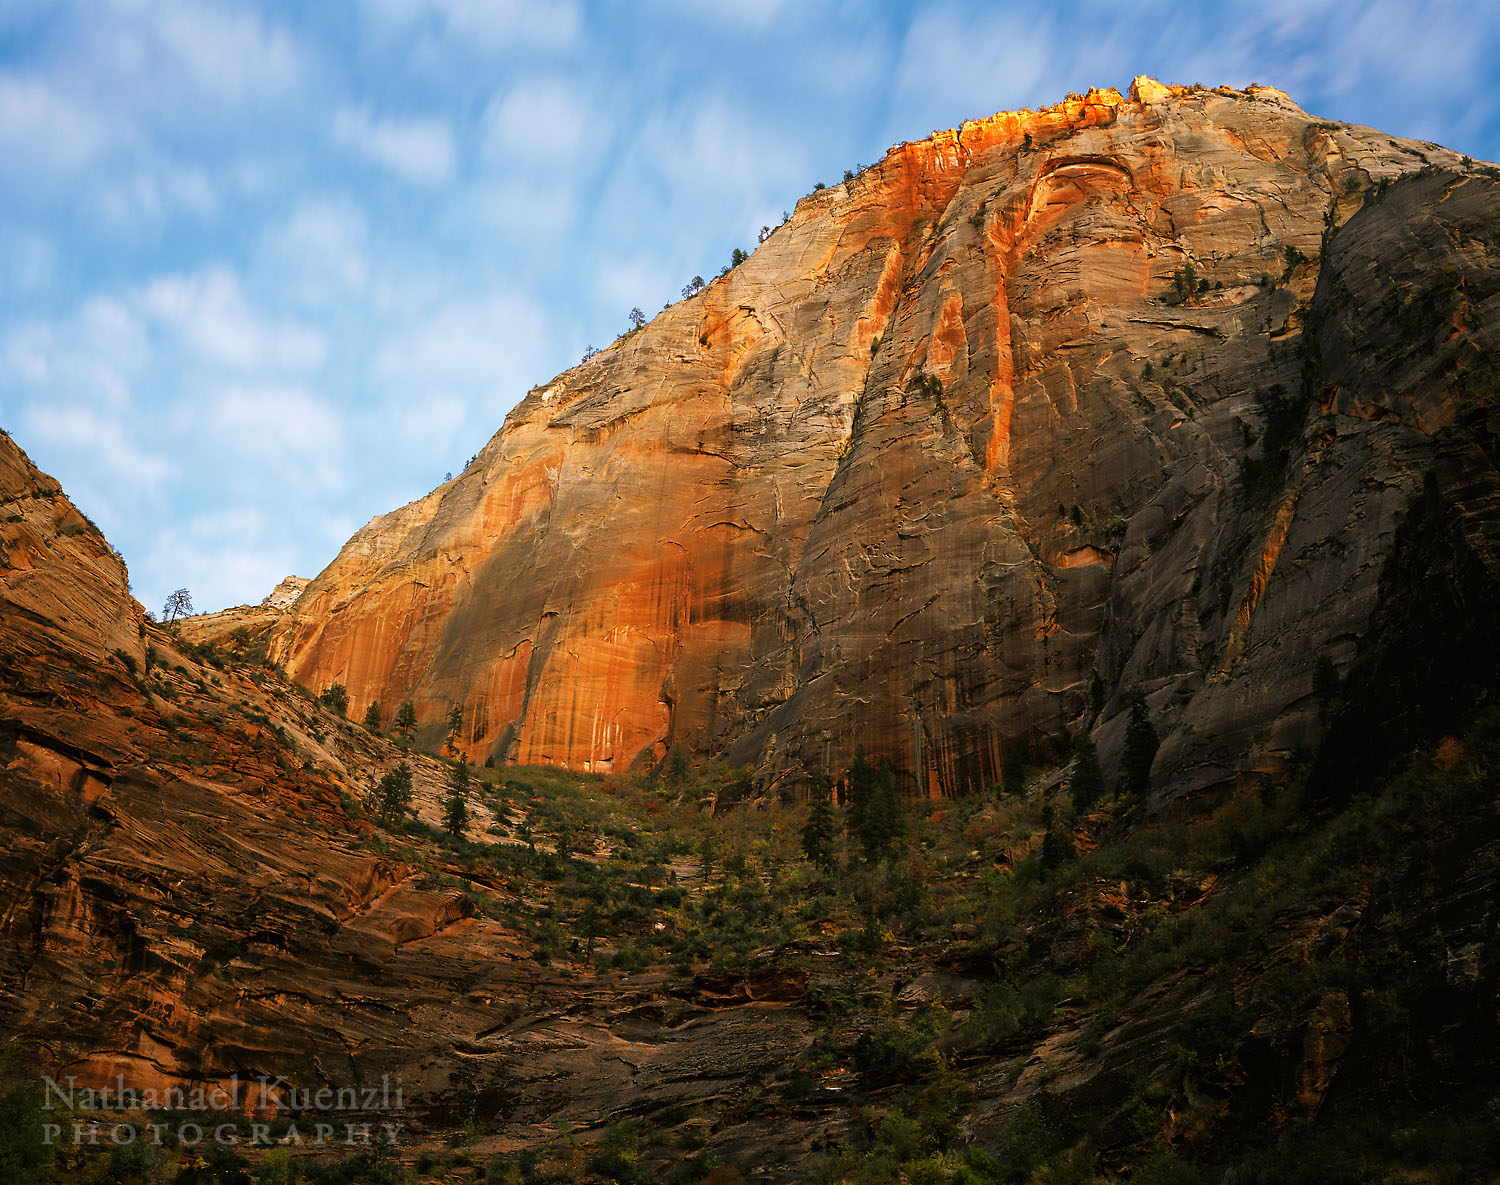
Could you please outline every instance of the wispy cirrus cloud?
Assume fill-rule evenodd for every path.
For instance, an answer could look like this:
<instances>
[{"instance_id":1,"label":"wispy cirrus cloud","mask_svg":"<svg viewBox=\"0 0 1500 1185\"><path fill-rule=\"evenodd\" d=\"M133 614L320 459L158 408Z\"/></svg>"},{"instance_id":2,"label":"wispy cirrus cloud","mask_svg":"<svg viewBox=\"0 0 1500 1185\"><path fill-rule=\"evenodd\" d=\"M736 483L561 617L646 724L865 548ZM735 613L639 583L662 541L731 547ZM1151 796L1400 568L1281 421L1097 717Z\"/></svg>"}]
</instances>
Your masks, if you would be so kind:
<instances>
[{"instance_id":1,"label":"wispy cirrus cloud","mask_svg":"<svg viewBox=\"0 0 1500 1185\"><path fill-rule=\"evenodd\" d=\"M347 197L309 196L281 220L263 230L257 254L258 260L267 272L267 280L300 303L320 304L345 299L363 289L368 282L371 268L368 256L369 225L367 215L358 203Z\"/></svg>"},{"instance_id":2,"label":"wispy cirrus cloud","mask_svg":"<svg viewBox=\"0 0 1500 1185\"><path fill-rule=\"evenodd\" d=\"M304 370L317 368L326 357L326 339L321 332L293 321L267 319L250 306L233 271L214 266L200 273L162 277L149 282L141 296L142 309L158 323L171 331L203 359L239 369Z\"/></svg>"},{"instance_id":3,"label":"wispy cirrus cloud","mask_svg":"<svg viewBox=\"0 0 1500 1185\"><path fill-rule=\"evenodd\" d=\"M375 116L368 107L346 107L335 115L332 129L335 140L343 146L409 181L421 184L436 184L447 177L453 165L454 149L452 131L445 120L433 118L383 118Z\"/></svg>"},{"instance_id":4,"label":"wispy cirrus cloud","mask_svg":"<svg viewBox=\"0 0 1500 1185\"><path fill-rule=\"evenodd\" d=\"M163 452L144 448L133 440L133 434L125 420L116 414L80 405L50 405L33 408L27 418L27 427L39 436L57 442L65 442L70 448L86 450L95 461L117 475L124 476L153 490L173 471L173 464Z\"/></svg>"},{"instance_id":5,"label":"wispy cirrus cloud","mask_svg":"<svg viewBox=\"0 0 1500 1185\"><path fill-rule=\"evenodd\" d=\"M501 158L517 155L527 159L566 160L578 150L591 123L588 106L576 87L555 78L523 82L495 95L485 113L483 124L487 152Z\"/></svg>"},{"instance_id":6,"label":"wispy cirrus cloud","mask_svg":"<svg viewBox=\"0 0 1500 1185\"><path fill-rule=\"evenodd\" d=\"M381 37L415 40L414 51L425 56L433 52L436 42L487 54L511 48L563 48L575 43L584 25L583 11L575 0L365 0L363 8L370 25Z\"/></svg>"}]
</instances>

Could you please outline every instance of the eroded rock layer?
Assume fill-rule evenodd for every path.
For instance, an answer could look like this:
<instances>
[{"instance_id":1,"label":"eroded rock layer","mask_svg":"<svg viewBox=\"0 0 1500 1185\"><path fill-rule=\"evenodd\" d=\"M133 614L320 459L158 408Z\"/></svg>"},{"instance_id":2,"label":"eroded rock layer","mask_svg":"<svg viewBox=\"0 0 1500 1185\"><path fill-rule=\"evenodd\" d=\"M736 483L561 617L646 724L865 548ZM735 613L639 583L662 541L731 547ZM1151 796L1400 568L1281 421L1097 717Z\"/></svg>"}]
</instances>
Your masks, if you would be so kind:
<instances>
[{"instance_id":1,"label":"eroded rock layer","mask_svg":"<svg viewBox=\"0 0 1500 1185\"><path fill-rule=\"evenodd\" d=\"M8 1050L58 1080L96 1088L123 1080L132 1091L236 1089L263 1077L275 1085L263 1099L254 1085L233 1098L284 1106L288 1086L301 1091L401 1082L407 1109L387 1120L455 1126L480 1109L523 1131L561 1119L580 1124L646 1096L682 1101L705 1096L727 1082L766 1079L812 1031L805 1017L785 1015L773 985L726 1001L691 991L666 999L670 975L596 976L581 986L568 966L548 968L529 959L526 936L475 910L473 891L513 892L499 874L450 865L450 884L370 843L373 827L347 805L402 756L394 745L336 718L261 666L196 662L177 635L147 624L129 595L125 568L98 531L4 433L0 433L0 1032ZM439 821L445 774L430 758L416 763L416 810L429 825ZM476 796L470 807L475 837L488 844L493 815Z\"/></svg>"},{"instance_id":2,"label":"eroded rock layer","mask_svg":"<svg viewBox=\"0 0 1500 1185\"><path fill-rule=\"evenodd\" d=\"M1495 217L1495 181L1447 150L1309 117L1278 91L1168 88L1140 79L1129 97L1098 90L1043 111L999 114L897 149L847 183L810 194L744 265L525 398L474 462L450 483L364 527L273 628L272 655L308 685L347 684L352 710L414 699L426 744L440 743L452 704L463 705L468 755L607 771L658 758L674 745L755 765L763 785L797 781L808 761L842 765L858 746L891 760L914 791L953 794L993 784L1007 743L1055 750L1081 724L1095 727L1108 768L1122 738L1124 692L1144 689L1164 737L1155 778L1173 796L1224 785L1278 764L1316 734L1314 675L1321 659L1346 668L1376 601L1379 573L1398 518L1433 461L1434 434L1457 417L1446 372L1431 366L1402 391L1402 365L1362 355L1359 334L1403 332L1402 305L1431 274L1489 267L1482 229ZM1389 209L1389 183L1417 174L1429 179L1407 213L1435 229L1417 246ZM1487 354L1494 310L1471 300L1446 325L1475 343L1460 368ZM1355 256L1405 253L1411 276L1356 265ZM1452 210L1471 237L1440 234Z\"/></svg>"}]
</instances>

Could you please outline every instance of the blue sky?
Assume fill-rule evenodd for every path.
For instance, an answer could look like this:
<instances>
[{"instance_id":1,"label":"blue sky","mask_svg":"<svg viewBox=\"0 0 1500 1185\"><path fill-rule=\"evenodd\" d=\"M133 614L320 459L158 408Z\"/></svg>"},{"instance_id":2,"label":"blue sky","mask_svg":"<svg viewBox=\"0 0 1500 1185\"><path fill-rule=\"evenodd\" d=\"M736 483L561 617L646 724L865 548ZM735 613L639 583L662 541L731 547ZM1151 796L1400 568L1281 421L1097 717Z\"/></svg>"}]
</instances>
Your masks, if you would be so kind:
<instances>
[{"instance_id":1,"label":"blue sky","mask_svg":"<svg viewBox=\"0 0 1500 1185\"><path fill-rule=\"evenodd\" d=\"M710 276L808 190L904 140L999 110L1045 104L1092 85L1125 87L1137 72L1179 82L1279 85L1311 112L1441 143L1484 160L1500 158L1500 19L1486 3L1080 3L1076 4L468 0L350 0L315 4L164 0L0 0L0 421L126 554L138 598L155 610L173 587L190 587L200 611L259 599L286 573L314 575L362 522L430 489L481 447L524 392L625 330L632 305L654 314L695 274Z\"/></svg>"}]
</instances>

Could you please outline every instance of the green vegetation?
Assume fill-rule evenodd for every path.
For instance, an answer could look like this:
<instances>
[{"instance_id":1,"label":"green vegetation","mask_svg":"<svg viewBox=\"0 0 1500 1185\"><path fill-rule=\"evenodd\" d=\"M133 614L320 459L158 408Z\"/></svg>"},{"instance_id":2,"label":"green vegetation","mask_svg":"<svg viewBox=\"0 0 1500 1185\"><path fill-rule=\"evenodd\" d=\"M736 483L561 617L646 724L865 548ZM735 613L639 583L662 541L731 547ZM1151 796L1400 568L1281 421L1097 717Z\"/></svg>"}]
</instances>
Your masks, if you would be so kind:
<instances>
[{"instance_id":1,"label":"green vegetation","mask_svg":"<svg viewBox=\"0 0 1500 1185\"><path fill-rule=\"evenodd\" d=\"M363 727L373 733L379 733L381 728L381 707L378 700L372 702L367 708L363 718Z\"/></svg>"},{"instance_id":2,"label":"green vegetation","mask_svg":"<svg viewBox=\"0 0 1500 1185\"><path fill-rule=\"evenodd\" d=\"M194 611L191 595L187 588L179 588L168 595L165 601L162 616L162 621L167 624L174 622L178 617L191 615Z\"/></svg>"},{"instance_id":3,"label":"green vegetation","mask_svg":"<svg viewBox=\"0 0 1500 1185\"><path fill-rule=\"evenodd\" d=\"M1239 483L1242 492L1247 493L1272 485L1283 473L1292 447L1301 431L1305 419L1308 399L1290 397L1280 383L1256 391L1255 396L1258 414L1262 425L1258 437L1260 444L1259 458L1246 455L1239 462ZM1253 443L1256 437L1252 434L1246 443Z\"/></svg>"},{"instance_id":4,"label":"green vegetation","mask_svg":"<svg viewBox=\"0 0 1500 1185\"><path fill-rule=\"evenodd\" d=\"M444 808L444 829L457 840L464 840L469 824L468 798L470 789L470 778L467 760L462 758L450 771L449 789Z\"/></svg>"},{"instance_id":5,"label":"green vegetation","mask_svg":"<svg viewBox=\"0 0 1500 1185\"><path fill-rule=\"evenodd\" d=\"M1010 797L1018 796L1024 793L1031 770L1031 761L1028 743L1023 737L1012 741L1005 747L1002 763L1002 792Z\"/></svg>"},{"instance_id":6,"label":"green vegetation","mask_svg":"<svg viewBox=\"0 0 1500 1185\"><path fill-rule=\"evenodd\" d=\"M463 710L461 704L454 704L448 713L444 749L445 754L451 758L457 755L460 740L463 728Z\"/></svg>"},{"instance_id":7,"label":"green vegetation","mask_svg":"<svg viewBox=\"0 0 1500 1185\"><path fill-rule=\"evenodd\" d=\"M405 741L409 742L417 724L417 719L413 703L409 698L401 704L393 721L393 728L401 737Z\"/></svg>"},{"instance_id":8,"label":"green vegetation","mask_svg":"<svg viewBox=\"0 0 1500 1185\"><path fill-rule=\"evenodd\" d=\"M1185 300L1196 293L1199 289L1199 280L1192 264L1189 260L1180 268L1175 271L1172 278L1173 293L1181 300Z\"/></svg>"},{"instance_id":9,"label":"green vegetation","mask_svg":"<svg viewBox=\"0 0 1500 1185\"><path fill-rule=\"evenodd\" d=\"M1428 921L1461 853L1500 836L1500 711L1492 710L1470 730L1420 754L1398 776L1332 812L1308 803L1303 771L1195 817L1132 822L1127 804L1106 802L1082 822L1092 747L1079 735L1064 789L895 805L900 824L872 823L891 803L894 774L860 755L842 775L842 807L828 773L811 771L806 805L734 806L709 815L682 806L733 797L743 771L712 764L681 776L595 776L544 768L450 769L450 795L462 783L519 843L478 843L381 809L380 851L424 870L425 884L462 890L479 914L526 935L536 959L581 976L629 976L653 969L678 987L776 975L806 977L798 1012L817 1027L810 1043L744 1097L625 1117L581 1140L566 1132L523 1153L434 1155L401 1165L366 1154L321 1163L265 1158L266 1180L700 1181L737 1179L701 1142L754 1117L827 1115L829 1136L801 1171L802 1179L832 1182L1257 1182L1481 1180L1500 1147L1500 1125L1483 1092L1455 1107L1431 1103L1433 1045L1473 1006L1447 988L1448 944L1470 941L1457 918L1439 928ZM1295 1118L1295 1083L1310 1025L1332 1000L1347 1001L1354 1038L1340 1073L1354 1083L1392 1084L1374 1103L1332 1096L1315 1123ZM1099 1068L1082 1110L1026 1063L1046 1041L1048 1061ZM899 989L934 967L971 981L959 994L908 998ZM0 1093L0 1158L9 1155L28 1109L25 1094ZM1154 733L1142 696L1129 694L1127 732ZM1116 1044L1126 1018L1161 1035L1145 1045ZM6 1180L61 1181L45 1165L15 1169ZM174 1165L126 1165L109 1169L173 1179ZM971 1119L999 1096L1002 1109L981 1125ZM1166 1143L1169 1114L1182 1134Z\"/></svg>"},{"instance_id":10,"label":"green vegetation","mask_svg":"<svg viewBox=\"0 0 1500 1185\"><path fill-rule=\"evenodd\" d=\"M383 776L375 789L376 814L383 826L392 827L404 819L411 811L414 796L412 771L408 762L403 761Z\"/></svg>"},{"instance_id":11,"label":"green vegetation","mask_svg":"<svg viewBox=\"0 0 1500 1185\"><path fill-rule=\"evenodd\" d=\"M858 846L864 859L872 863L887 855L906 832L904 800L896 784L895 774L888 762L882 760L878 766L868 763L861 747L845 777L846 827L850 837Z\"/></svg>"},{"instance_id":12,"label":"green vegetation","mask_svg":"<svg viewBox=\"0 0 1500 1185\"><path fill-rule=\"evenodd\" d=\"M39 1185L56 1179L53 1172L57 1156L57 1148L45 1140L43 1123L54 1118L43 1111L43 1093L39 1083L22 1072L9 1050L0 1049L0 1180L15 1185Z\"/></svg>"},{"instance_id":13,"label":"green vegetation","mask_svg":"<svg viewBox=\"0 0 1500 1185\"><path fill-rule=\"evenodd\" d=\"M327 688L319 697L319 702L341 717L346 716L348 709L348 695L346 687L341 683L335 683Z\"/></svg>"},{"instance_id":14,"label":"green vegetation","mask_svg":"<svg viewBox=\"0 0 1500 1185\"><path fill-rule=\"evenodd\" d=\"M835 847L836 831L833 816L833 780L822 770L812 770L809 775L808 808L807 820L801 831L803 853L810 863L826 871L831 871L835 865Z\"/></svg>"},{"instance_id":15,"label":"green vegetation","mask_svg":"<svg viewBox=\"0 0 1500 1185\"><path fill-rule=\"evenodd\" d=\"M751 1125L817 1123L824 1133L796 1172L817 1181L1074 1182L1468 1181L1485 1179L1500 1147L1499 1107L1489 1064L1462 1036L1484 1031L1486 992L1487 911L1469 911L1462 885L1484 886L1485 855L1500 839L1500 711L1484 707L1473 681L1451 680L1467 704L1434 721L1412 707L1422 688L1397 686L1401 711L1422 724L1391 741L1392 763L1328 795L1310 780L1319 754L1222 802L1166 818L1146 812L1157 726L1139 688L1123 694L1124 717L1087 722L1122 746L1118 800L1109 798L1089 727L1079 727L1064 770L1041 742L1002 748L1001 792L937 802L905 797L895 770L860 753L843 772L812 769L793 801L754 797L746 771L670 748L656 771L605 775L448 761L441 828L412 817L413 770L443 770L427 755L386 772L364 807L330 781L320 788L354 846L416 870L419 884L463 895L470 915L513 931L531 958L604 994L613 979L663 999L721 998L771 982L796 985L784 1006L797 1040L785 1063L726 1097L697 1099L541 1141L522 1155L465 1150L397 1161L366 1153L331 1161L271 1156L208 1168L139 1152L28 1162L28 1093L0 1075L0 1179L23 1181L279 1181L724 1181L759 1165L718 1162ZM330 731L371 743L291 688L279 713L270 671L236 666L232 677L257 681L266 697L232 718L265 762L300 762L293 738ZM1445 558L1447 507L1419 499L1401 532L1412 544L1413 601L1392 603L1402 619L1432 621L1438 585L1463 567ZM1310 685L1325 727L1368 749L1373 729L1349 714L1371 686L1395 686L1382 667L1319 659ZM175 737L192 739L194 671L159 633L142 680L180 688L182 712L169 718ZM1302 1070L1321 1037L1343 1060L1325 1098ZM209 958L227 964L245 951L223 942ZM1092 678L1092 710L1107 706L1103 680ZM1462 616L1469 637L1491 614ZM1355 750L1344 747L1332 764L1347 771Z\"/></svg>"},{"instance_id":16,"label":"green vegetation","mask_svg":"<svg viewBox=\"0 0 1500 1185\"><path fill-rule=\"evenodd\" d=\"M1127 698L1128 717L1115 795L1117 799L1133 805L1139 804L1150 788L1150 774L1159 743L1158 736L1150 716L1144 695L1139 689L1134 689Z\"/></svg>"},{"instance_id":17,"label":"green vegetation","mask_svg":"<svg viewBox=\"0 0 1500 1185\"><path fill-rule=\"evenodd\" d=\"M1080 810L1091 810L1104 795L1104 780L1095 744L1089 732L1085 729L1080 731L1075 741L1068 788L1075 806Z\"/></svg>"}]
</instances>

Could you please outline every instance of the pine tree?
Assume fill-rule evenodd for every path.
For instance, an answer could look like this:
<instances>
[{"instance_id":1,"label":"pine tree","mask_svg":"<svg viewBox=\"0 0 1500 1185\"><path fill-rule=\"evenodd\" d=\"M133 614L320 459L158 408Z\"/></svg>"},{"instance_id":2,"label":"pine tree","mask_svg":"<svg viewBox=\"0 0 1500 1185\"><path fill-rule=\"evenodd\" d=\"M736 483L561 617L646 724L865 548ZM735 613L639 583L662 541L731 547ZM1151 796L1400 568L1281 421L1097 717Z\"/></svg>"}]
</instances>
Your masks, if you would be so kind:
<instances>
[{"instance_id":1,"label":"pine tree","mask_svg":"<svg viewBox=\"0 0 1500 1185\"><path fill-rule=\"evenodd\" d=\"M878 767L868 763L861 746L846 774L848 811L846 819L846 829L859 846L864 859L873 862L890 851L896 839L905 834L906 826L903 800L889 763L883 760Z\"/></svg>"},{"instance_id":2,"label":"pine tree","mask_svg":"<svg viewBox=\"0 0 1500 1185\"><path fill-rule=\"evenodd\" d=\"M1018 797L1024 794L1030 770L1029 746L1024 738L1018 738L1006 747L1002 760L1002 789L1004 794L1010 797Z\"/></svg>"},{"instance_id":3,"label":"pine tree","mask_svg":"<svg viewBox=\"0 0 1500 1185\"><path fill-rule=\"evenodd\" d=\"M467 759L462 757L451 769L449 781L449 791L444 810L444 828L455 838L464 840L470 819L468 801L470 778Z\"/></svg>"},{"instance_id":4,"label":"pine tree","mask_svg":"<svg viewBox=\"0 0 1500 1185\"><path fill-rule=\"evenodd\" d=\"M383 776L375 792L375 800L377 815L382 825L391 828L404 819L411 809L414 798L412 772L407 762L403 761Z\"/></svg>"},{"instance_id":5,"label":"pine tree","mask_svg":"<svg viewBox=\"0 0 1500 1185\"><path fill-rule=\"evenodd\" d=\"M363 718L363 726L372 733L379 733L381 724L381 708L378 701L374 701L368 707Z\"/></svg>"},{"instance_id":6,"label":"pine tree","mask_svg":"<svg viewBox=\"0 0 1500 1185\"><path fill-rule=\"evenodd\" d=\"M1150 772L1159 744L1158 736L1151 719L1144 695L1139 689L1133 689L1127 699L1129 713L1116 788L1116 798L1136 801L1144 797L1150 787Z\"/></svg>"},{"instance_id":7,"label":"pine tree","mask_svg":"<svg viewBox=\"0 0 1500 1185\"><path fill-rule=\"evenodd\" d=\"M459 741L463 727L463 710L461 704L454 704L449 714L447 722L447 730L444 748L449 757L457 755Z\"/></svg>"},{"instance_id":8,"label":"pine tree","mask_svg":"<svg viewBox=\"0 0 1500 1185\"><path fill-rule=\"evenodd\" d=\"M832 870L835 864L834 843L834 823L832 811L832 779L821 769L810 770L808 819L802 830L801 837L804 854L810 862L826 870Z\"/></svg>"},{"instance_id":9,"label":"pine tree","mask_svg":"<svg viewBox=\"0 0 1500 1185\"><path fill-rule=\"evenodd\" d=\"M865 758L863 747L859 746L853 761L846 771L844 780L845 828L850 839L864 852L868 852L870 838L873 834L871 819L874 810L875 770Z\"/></svg>"},{"instance_id":10,"label":"pine tree","mask_svg":"<svg viewBox=\"0 0 1500 1185\"><path fill-rule=\"evenodd\" d=\"M348 704L348 695L346 687L341 683L335 683L324 690L319 699L320 703L342 717L347 714Z\"/></svg>"},{"instance_id":11,"label":"pine tree","mask_svg":"<svg viewBox=\"0 0 1500 1185\"><path fill-rule=\"evenodd\" d=\"M408 743L417 724L417 718L412 701L408 699L400 706L393 722L393 727Z\"/></svg>"},{"instance_id":12,"label":"pine tree","mask_svg":"<svg viewBox=\"0 0 1500 1185\"><path fill-rule=\"evenodd\" d=\"M1104 794L1104 782L1096 747L1087 729L1081 729L1075 742L1069 787L1075 807L1081 811L1090 810Z\"/></svg>"},{"instance_id":13,"label":"pine tree","mask_svg":"<svg viewBox=\"0 0 1500 1185\"><path fill-rule=\"evenodd\" d=\"M890 852L907 833L906 805L904 796L898 786L894 771L887 760L882 759L877 772L876 816L879 824L878 844L881 855Z\"/></svg>"}]
</instances>

